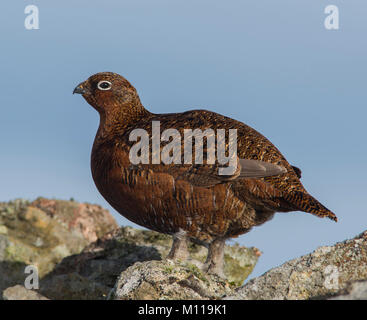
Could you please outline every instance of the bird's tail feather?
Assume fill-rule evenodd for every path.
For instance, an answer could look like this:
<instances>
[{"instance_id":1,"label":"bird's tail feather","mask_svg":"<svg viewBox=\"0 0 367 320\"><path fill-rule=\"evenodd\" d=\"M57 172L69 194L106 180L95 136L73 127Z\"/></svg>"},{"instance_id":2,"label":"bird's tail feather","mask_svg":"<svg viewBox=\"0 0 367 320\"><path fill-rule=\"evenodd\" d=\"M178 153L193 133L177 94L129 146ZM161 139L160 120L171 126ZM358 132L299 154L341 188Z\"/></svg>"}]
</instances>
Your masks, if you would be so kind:
<instances>
[{"instance_id":1,"label":"bird's tail feather","mask_svg":"<svg viewBox=\"0 0 367 320\"><path fill-rule=\"evenodd\" d=\"M323 205L317 200L307 193L296 191L294 191L286 195L286 199L291 203L296 206L298 210L310 213L319 217L326 217L337 222L337 218L335 214Z\"/></svg>"}]
</instances>

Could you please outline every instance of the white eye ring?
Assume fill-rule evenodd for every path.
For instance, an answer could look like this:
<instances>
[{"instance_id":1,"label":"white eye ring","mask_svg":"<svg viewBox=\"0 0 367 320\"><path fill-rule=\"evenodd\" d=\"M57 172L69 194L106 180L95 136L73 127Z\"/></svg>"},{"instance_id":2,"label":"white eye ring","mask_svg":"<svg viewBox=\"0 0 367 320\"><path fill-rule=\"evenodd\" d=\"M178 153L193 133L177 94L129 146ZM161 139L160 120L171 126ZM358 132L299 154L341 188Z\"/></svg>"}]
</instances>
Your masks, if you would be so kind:
<instances>
[{"instance_id":1,"label":"white eye ring","mask_svg":"<svg viewBox=\"0 0 367 320\"><path fill-rule=\"evenodd\" d=\"M110 90L112 86L111 82L104 80L103 80L99 82L98 81L97 88L104 91L109 90ZM109 86L104 86L107 84Z\"/></svg>"}]
</instances>

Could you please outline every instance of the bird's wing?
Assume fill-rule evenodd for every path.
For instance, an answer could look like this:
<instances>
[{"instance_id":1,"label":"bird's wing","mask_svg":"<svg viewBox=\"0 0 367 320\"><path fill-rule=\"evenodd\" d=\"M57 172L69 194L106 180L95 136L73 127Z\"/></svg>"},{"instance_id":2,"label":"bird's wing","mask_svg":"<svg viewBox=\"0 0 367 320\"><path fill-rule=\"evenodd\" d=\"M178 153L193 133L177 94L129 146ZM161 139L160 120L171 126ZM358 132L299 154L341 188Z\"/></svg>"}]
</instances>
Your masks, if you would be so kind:
<instances>
[{"instance_id":1,"label":"bird's wing","mask_svg":"<svg viewBox=\"0 0 367 320\"><path fill-rule=\"evenodd\" d=\"M220 169L225 167L216 163L211 165L206 164L198 165L185 165L175 166L173 165L165 168L165 172L170 174L178 180L185 180L196 186L209 187L221 183L249 178L262 178L286 173L287 171L284 167L274 164L258 160L238 159L237 163L237 167L234 173L229 175L224 175L220 174ZM155 172L154 166L150 168Z\"/></svg>"},{"instance_id":2,"label":"bird's wing","mask_svg":"<svg viewBox=\"0 0 367 320\"><path fill-rule=\"evenodd\" d=\"M286 168L282 166L275 164L258 160L242 159L238 159L241 167L239 178L261 178L271 176L279 175L287 172Z\"/></svg>"}]
</instances>

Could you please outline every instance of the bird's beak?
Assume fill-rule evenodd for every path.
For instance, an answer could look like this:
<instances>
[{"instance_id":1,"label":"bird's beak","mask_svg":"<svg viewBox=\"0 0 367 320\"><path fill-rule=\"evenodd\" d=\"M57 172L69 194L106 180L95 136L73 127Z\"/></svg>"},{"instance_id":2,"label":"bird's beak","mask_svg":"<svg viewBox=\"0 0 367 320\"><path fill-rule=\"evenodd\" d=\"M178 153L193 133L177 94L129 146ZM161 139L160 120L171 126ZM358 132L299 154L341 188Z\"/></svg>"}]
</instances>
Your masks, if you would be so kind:
<instances>
[{"instance_id":1,"label":"bird's beak","mask_svg":"<svg viewBox=\"0 0 367 320\"><path fill-rule=\"evenodd\" d=\"M73 94L82 94L82 95L88 92L87 91L84 87L83 89L83 83L80 84L76 87L75 88L73 91Z\"/></svg>"}]
</instances>

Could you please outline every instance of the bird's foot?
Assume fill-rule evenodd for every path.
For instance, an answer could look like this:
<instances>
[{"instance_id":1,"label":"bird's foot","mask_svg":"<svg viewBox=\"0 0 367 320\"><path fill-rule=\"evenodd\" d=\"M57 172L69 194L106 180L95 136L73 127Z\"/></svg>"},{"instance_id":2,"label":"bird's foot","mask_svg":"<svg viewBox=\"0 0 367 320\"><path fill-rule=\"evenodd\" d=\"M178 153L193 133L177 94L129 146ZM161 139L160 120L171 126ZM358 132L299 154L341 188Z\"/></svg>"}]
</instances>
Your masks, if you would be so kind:
<instances>
[{"instance_id":1,"label":"bird's foot","mask_svg":"<svg viewBox=\"0 0 367 320\"><path fill-rule=\"evenodd\" d=\"M208 274L218 276L219 278L226 279L226 277L223 270L223 267L212 263L205 263L203 266L203 271L207 273Z\"/></svg>"}]
</instances>

